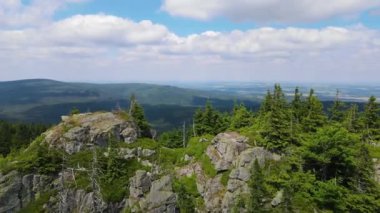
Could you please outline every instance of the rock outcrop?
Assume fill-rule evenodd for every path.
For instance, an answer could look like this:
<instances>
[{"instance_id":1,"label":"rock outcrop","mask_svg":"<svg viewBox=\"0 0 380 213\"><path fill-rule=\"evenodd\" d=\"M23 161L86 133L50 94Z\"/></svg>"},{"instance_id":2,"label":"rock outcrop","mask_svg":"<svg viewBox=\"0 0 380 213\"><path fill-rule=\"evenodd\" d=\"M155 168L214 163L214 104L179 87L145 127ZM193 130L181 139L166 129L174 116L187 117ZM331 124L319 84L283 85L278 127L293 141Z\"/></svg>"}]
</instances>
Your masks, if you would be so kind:
<instances>
[{"instance_id":1,"label":"rock outcrop","mask_svg":"<svg viewBox=\"0 0 380 213\"><path fill-rule=\"evenodd\" d=\"M151 175L146 172L142 170L137 170L135 176L130 179L130 196L126 203L126 208L130 209L134 212L151 212L155 213L166 212L176 212L176 195L173 191L172 186L172 178L169 176L164 176L159 179L152 181L151 179Z\"/></svg>"},{"instance_id":2,"label":"rock outcrop","mask_svg":"<svg viewBox=\"0 0 380 213\"><path fill-rule=\"evenodd\" d=\"M233 162L240 153L246 149L249 145L247 144L248 138L242 136L235 132L230 132L226 133L222 133L217 135L212 141L212 145L208 147L206 153L210 158L212 162L215 166L215 168L218 172L227 170L231 168Z\"/></svg>"},{"instance_id":3,"label":"rock outcrop","mask_svg":"<svg viewBox=\"0 0 380 213\"><path fill-rule=\"evenodd\" d=\"M102 147L106 147L110 137L123 141L127 143L132 143L136 141L140 131L133 121L126 121L117 114L108 112L104 113L93 113L79 114L68 117L69 116L64 116L61 123L55 127L44 133L46 142L48 143L51 148L55 148L64 149L67 153L72 154L78 152L94 145Z\"/></svg>"},{"instance_id":4,"label":"rock outcrop","mask_svg":"<svg viewBox=\"0 0 380 213\"><path fill-rule=\"evenodd\" d=\"M6 175L0 175L0 212L16 212L27 205L31 201L37 198L40 194L49 190L50 189L48 185L52 180L47 176L30 174L26 175L22 175L16 171L12 171Z\"/></svg>"}]
</instances>

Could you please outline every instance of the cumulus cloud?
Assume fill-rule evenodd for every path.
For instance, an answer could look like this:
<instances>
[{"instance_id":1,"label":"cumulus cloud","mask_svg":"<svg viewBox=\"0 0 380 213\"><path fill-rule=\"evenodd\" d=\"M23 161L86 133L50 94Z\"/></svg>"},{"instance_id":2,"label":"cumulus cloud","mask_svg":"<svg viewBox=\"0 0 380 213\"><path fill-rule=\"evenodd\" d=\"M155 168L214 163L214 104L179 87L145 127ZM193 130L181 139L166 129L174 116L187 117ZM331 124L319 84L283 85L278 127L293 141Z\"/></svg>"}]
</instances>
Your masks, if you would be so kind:
<instances>
[{"instance_id":1,"label":"cumulus cloud","mask_svg":"<svg viewBox=\"0 0 380 213\"><path fill-rule=\"evenodd\" d=\"M164 0L162 9L171 15L192 18L202 20L208 20L219 17L226 17L235 21L248 21L266 23L270 22L279 23L298 23L313 22L323 20L334 17L345 17L355 15L366 10L380 6L380 0L233 0L235 1L227 0Z\"/></svg>"},{"instance_id":2,"label":"cumulus cloud","mask_svg":"<svg viewBox=\"0 0 380 213\"><path fill-rule=\"evenodd\" d=\"M62 9L66 5L70 3L78 3L83 2L88 0L32 0L28 3L26 3L21 0L0 0L0 27L15 27L36 26L45 24L50 21L52 16L54 15L57 10Z\"/></svg>"},{"instance_id":3,"label":"cumulus cloud","mask_svg":"<svg viewBox=\"0 0 380 213\"><path fill-rule=\"evenodd\" d=\"M223 80L253 80L268 78L274 80L276 75L281 76L283 80L293 75L302 79L328 76L337 71L349 75L364 77L359 72L370 74L380 69L380 32L360 26L350 28L334 27L328 27L320 29L289 28L260 28L244 31L236 30L228 32L221 32L209 31L203 33L184 36L177 35L169 30L166 26L154 23L148 20L137 22L127 19L109 15L97 14L99 15L77 15L63 20L50 23L43 26L18 29L6 29L0 30L0 69L3 80L22 73L23 78L32 77L45 77L58 78L66 80L96 80L88 78L104 79L104 71L107 70L107 80L117 79L132 80L200 80L204 79ZM70 76L66 73L80 73L75 75L79 79L66 79ZM30 67L37 71L33 72Z\"/></svg>"}]
</instances>

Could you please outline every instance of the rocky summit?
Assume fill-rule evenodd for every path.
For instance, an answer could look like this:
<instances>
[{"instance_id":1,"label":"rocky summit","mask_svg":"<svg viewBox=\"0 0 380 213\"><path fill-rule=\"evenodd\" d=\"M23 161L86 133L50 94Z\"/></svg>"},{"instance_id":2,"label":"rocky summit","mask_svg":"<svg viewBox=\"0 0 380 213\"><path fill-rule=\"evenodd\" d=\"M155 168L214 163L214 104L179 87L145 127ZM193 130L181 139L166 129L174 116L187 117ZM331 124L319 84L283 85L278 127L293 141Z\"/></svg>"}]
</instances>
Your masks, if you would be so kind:
<instances>
[{"instance_id":1,"label":"rocky summit","mask_svg":"<svg viewBox=\"0 0 380 213\"><path fill-rule=\"evenodd\" d=\"M197 212L247 212L239 203L246 202L252 192L252 177L260 174L259 168L267 168L267 171L277 173L276 167L283 162L283 156L272 152L262 147L255 146L255 142L237 132L229 131L220 133L215 136L205 135L191 138L185 148L172 149L163 146L151 138L141 138L141 131L135 121L125 113L117 112L100 112L62 116L62 122L46 131L26 149L11 155L1 164L0 183L0 213L27 212L149 212L155 213L166 212L179 212L180 208L190 208ZM266 196L266 208L275 209L284 202L287 191L283 188L273 188L272 193ZM378 162L374 161L376 167L378 175ZM195 200L190 203L189 196Z\"/></svg>"}]
</instances>

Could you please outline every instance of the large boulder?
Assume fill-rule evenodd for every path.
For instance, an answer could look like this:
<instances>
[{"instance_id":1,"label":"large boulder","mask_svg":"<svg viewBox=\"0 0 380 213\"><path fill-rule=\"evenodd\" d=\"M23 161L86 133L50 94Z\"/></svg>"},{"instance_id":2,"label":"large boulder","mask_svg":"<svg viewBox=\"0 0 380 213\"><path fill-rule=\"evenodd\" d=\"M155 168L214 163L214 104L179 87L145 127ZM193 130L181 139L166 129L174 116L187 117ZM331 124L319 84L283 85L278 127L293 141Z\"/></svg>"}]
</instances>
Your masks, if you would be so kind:
<instances>
[{"instance_id":1,"label":"large boulder","mask_svg":"<svg viewBox=\"0 0 380 213\"><path fill-rule=\"evenodd\" d=\"M137 126L133 121L129 121L124 119L116 113L106 112L100 112L96 113L88 113L69 116L64 116L61 123L53 128L44 133L45 137L45 142L47 142L51 148L55 148L64 149L67 153L72 154L78 152L94 145L104 147L108 145L109 138L112 137L127 143L132 143L136 141L138 136L139 130Z\"/></svg>"},{"instance_id":2,"label":"large boulder","mask_svg":"<svg viewBox=\"0 0 380 213\"><path fill-rule=\"evenodd\" d=\"M249 147L248 143L248 138L240 135L235 132L228 132L219 134L212 140L212 144L207 148L206 154L208 155L215 167L218 172L223 171L230 169L234 161L245 149Z\"/></svg>"},{"instance_id":3,"label":"large boulder","mask_svg":"<svg viewBox=\"0 0 380 213\"><path fill-rule=\"evenodd\" d=\"M130 189L129 187L130 192L130 196L134 198L139 198L143 197L145 193L146 193L150 190L151 186L151 180L146 171L142 170L137 170L135 176L130 179Z\"/></svg>"}]
</instances>

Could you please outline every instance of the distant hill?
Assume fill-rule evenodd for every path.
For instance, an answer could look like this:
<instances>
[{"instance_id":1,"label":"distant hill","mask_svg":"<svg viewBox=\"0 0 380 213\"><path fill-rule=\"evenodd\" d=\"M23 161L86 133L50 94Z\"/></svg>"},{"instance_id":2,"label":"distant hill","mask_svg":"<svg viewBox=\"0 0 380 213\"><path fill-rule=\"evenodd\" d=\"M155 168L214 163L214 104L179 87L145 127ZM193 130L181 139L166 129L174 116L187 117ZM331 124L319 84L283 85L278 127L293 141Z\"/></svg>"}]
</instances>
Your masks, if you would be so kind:
<instances>
[{"instance_id":1,"label":"distant hill","mask_svg":"<svg viewBox=\"0 0 380 213\"><path fill-rule=\"evenodd\" d=\"M32 122L55 123L59 121L61 115L68 114L73 107L77 107L82 111L89 111L110 110L115 109L117 105L123 108L128 107L128 100L131 95L135 94L142 105L144 105L148 118L154 123L156 127L164 129L171 128L183 122L183 120L188 120L197 108L204 105L207 100L211 100L215 106L223 110L231 107L235 99L242 99L249 107L257 107L259 102L224 92L216 91L207 91L192 89L187 89L171 86L135 83L115 84L69 83L43 79L35 79L31 80L27 80L0 82L0 119L13 121Z\"/></svg>"}]
</instances>

